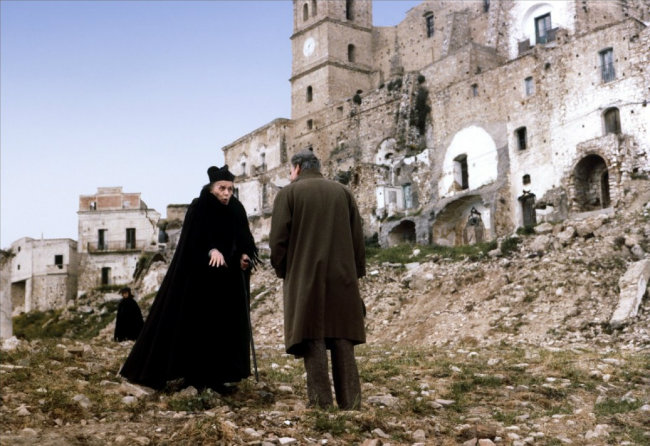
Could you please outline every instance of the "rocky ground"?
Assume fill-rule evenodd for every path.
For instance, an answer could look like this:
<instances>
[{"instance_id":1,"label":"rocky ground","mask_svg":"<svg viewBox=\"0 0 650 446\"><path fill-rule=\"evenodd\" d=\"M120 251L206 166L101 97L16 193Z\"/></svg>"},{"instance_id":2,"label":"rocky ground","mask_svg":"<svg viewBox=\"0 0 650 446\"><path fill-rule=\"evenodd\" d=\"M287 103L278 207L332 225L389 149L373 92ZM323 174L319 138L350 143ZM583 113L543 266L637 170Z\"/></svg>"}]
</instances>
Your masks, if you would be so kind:
<instances>
[{"instance_id":1,"label":"rocky ground","mask_svg":"<svg viewBox=\"0 0 650 446\"><path fill-rule=\"evenodd\" d=\"M508 237L496 245L463 251L411 246L370 252L368 275L360 282L367 309L368 343L357 349L363 396L362 411L319 410L307 408L302 362L283 354L281 284L266 264L252 278L252 302L260 380L248 379L229 397L190 388L172 388L159 392L129 384L116 375L132 344L112 342L113 323L84 339L69 332L64 337L4 341L1 365L0 443L22 445L164 445L227 444L272 445L296 444L427 445L641 445L650 444L650 303L646 294L637 315L616 328L609 323L620 296L620 279L631 266L650 258L650 199L647 182L639 182L639 187L616 212L587 214L560 224L538 226L534 234ZM56 317L110 322L106 303L118 295L97 293ZM142 281L135 284L145 310L166 267L156 262Z\"/></svg>"}]
</instances>

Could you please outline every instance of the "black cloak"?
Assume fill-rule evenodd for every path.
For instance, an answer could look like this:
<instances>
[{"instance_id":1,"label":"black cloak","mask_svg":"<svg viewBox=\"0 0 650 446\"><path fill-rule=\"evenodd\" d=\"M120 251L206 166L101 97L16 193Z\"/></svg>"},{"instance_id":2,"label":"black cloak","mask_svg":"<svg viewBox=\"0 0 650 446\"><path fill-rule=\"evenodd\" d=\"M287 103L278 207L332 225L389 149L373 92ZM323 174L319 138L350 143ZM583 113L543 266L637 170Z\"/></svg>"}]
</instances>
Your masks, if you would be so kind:
<instances>
[{"instance_id":1,"label":"black cloak","mask_svg":"<svg viewBox=\"0 0 650 446\"><path fill-rule=\"evenodd\" d=\"M158 389L162 389L167 381L184 378L186 384L199 388L208 387L218 388L225 382L236 382L250 375L248 307L244 292L248 279L240 268L240 257L244 252L251 258L251 268L258 261L256 248L243 205L233 196L227 205L223 205L206 186L188 208L175 254L151 308L142 331L119 374L133 382ZM215 247L223 254L228 267L209 267L209 251Z\"/></svg>"},{"instance_id":2,"label":"black cloak","mask_svg":"<svg viewBox=\"0 0 650 446\"><path fill-rule=\"evenodd\" d=\"M127 297L121 299L118 305L115 326L114 337L114 341L136 340L143 326L143 317L139 306L135 300L131 297Z\"/></svg>"}]
</instances>

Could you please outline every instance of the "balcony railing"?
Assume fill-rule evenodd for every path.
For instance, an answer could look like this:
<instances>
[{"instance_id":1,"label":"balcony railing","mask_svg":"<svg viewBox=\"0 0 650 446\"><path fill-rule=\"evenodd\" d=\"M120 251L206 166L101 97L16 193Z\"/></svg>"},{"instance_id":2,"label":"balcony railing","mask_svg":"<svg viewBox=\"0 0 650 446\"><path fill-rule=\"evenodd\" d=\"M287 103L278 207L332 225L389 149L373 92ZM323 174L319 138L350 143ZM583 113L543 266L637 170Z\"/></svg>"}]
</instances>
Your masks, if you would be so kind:
<instances>
[{"instance_id":1,"label":"balcony railing","mask_svg":"<svg viewBox=\"0 0 650 446\"><path fill-rule=\"evenodd\" d=\"M133 243L128 243L125 241L113 241L105 242L101 244L97 242L87 242L87 251L90 253L125 252L123 251L141 251L145 249L146 245L145 241L140 240Z\"/></svg>"}]
</instances>

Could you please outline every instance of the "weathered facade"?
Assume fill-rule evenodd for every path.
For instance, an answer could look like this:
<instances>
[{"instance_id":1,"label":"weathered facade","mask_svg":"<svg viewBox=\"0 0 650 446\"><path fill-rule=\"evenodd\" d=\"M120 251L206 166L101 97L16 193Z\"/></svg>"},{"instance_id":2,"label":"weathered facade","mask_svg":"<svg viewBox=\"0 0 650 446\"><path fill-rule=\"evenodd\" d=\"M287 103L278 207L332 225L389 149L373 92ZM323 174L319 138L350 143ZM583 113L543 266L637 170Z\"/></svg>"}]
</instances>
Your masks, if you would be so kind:
<instances>
[{"instance_id":1,"label":"weathered facade","mask_svg":"<svg viewBox=\"0 0 650 446\"><path fill-rule=\"evenodd\" d=\"M158 243L160 214L146 205L140 198L140 193L124 193L121 187L100 187L96 194L79 196L79 226L78 251L80 258L80 265L78 293L81 294L90 289L102 285L125 284L131 282L139 258L143 252L159 250Z\"/></svg>"},{"instance_id":2,"label":"weathered facade","mask_svg":"<svg viewBox=\"0 0 650 446\"><path fill-rule=\"evenodd\" d=\"M647 105L650 88L650 3L641 0L631 1L422 1L396 27L373 27L371 0L334 1L294 0L292 95L292 119L278 119L223 148L225 159L236 175L239 197L250 215L256 239L263 241L268 233L271 206L278 189L288 183L288 160L294 152L310 146L323 161L325 174L349 186L357 198L368 237L377 236L383 246L409 241L447 245L472 243L511 233L516 227L565 218L572 213L617 205L632 178L650 174L650 109Z\"/></svg>"},{"instance_id":3,"label":"weathered facade","mask_svg":"<svg viewBox=\"0 0 650 446\"><path fill-rule=\"evenodd\" d=\"M77 242L71 239L35 239L24 237L11 244L11 255L8 259L10 278L8 285L3 280L3 293L10 296L11 307L13 314L35 310L44 310L64 306L69 301L76 297L75 293L77 288L79 259L77 251Z\"/></svg>"}]
</instances>

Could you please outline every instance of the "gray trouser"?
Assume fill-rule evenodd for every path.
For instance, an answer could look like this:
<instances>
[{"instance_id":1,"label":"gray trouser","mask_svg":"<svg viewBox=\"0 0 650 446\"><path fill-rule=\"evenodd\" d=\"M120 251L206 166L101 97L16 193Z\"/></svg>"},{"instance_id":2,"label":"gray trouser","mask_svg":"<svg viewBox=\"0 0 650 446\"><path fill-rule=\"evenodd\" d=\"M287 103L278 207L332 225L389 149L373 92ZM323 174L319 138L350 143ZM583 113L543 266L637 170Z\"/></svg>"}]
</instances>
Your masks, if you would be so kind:
<instances>
[{"instance_id":1,"label":"gray trouser","mask_svg":"<svg viewBox=\"0 0 650 446\"><path fill-rule=\"evenodd\" d=\"M354 351L354 345L351 341L344 339L329 339L328 343L331 348L332 373L337 403L341 410L360 409L361 401L360 381ZM324 340L307 340L303 342L305 348L304 361L307 378L307 391L310 405L325 408L333 405L330 380L328 373L328 365L326 344Z\"/></svg>"}]
</instances>

